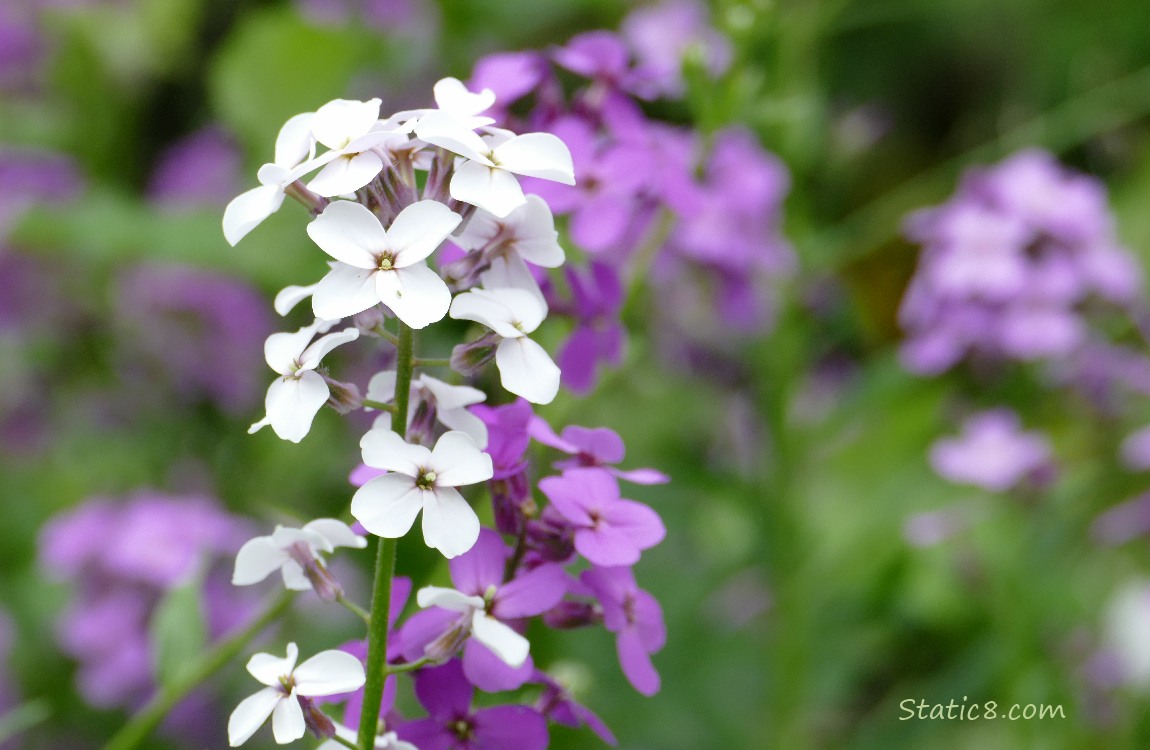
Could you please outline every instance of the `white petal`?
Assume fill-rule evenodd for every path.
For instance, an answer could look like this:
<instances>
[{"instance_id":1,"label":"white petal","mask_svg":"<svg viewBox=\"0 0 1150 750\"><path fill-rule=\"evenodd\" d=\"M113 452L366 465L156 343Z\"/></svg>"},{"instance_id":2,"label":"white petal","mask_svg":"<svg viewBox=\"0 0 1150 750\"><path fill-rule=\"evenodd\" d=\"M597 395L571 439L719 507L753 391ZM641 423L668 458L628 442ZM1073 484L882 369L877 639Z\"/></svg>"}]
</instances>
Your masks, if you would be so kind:
<instances>
[{"instance_id":1,"label":"white petal","mask_svg":"<svg viewBox=\"0 0 1150 750\"><path fill-rule=\"evenodd\" d=\"M275 164L286 169L291 169L314 156L315 142L311 132L311 125L315 113L309 112L294 116L288 120L280 130L276 140L275 149Z\"/></svg>"},{"instance_id":2,"label":"white petal","mask_svg":"<svg viewBox=\"0 0 1150 750\"><path fill-rule=\"evenodd\" d=\"M440 487L433 491L424 493L423 528L425 543L430 547L437 549L447 558L453 558L470 550L478 539L480 526L478 517L459 492L452 487Z\"/></svg>"},{"instance_id":3,"label":"white petal","mask_svg":"<svg viewBox=\"0 0 1150 750\"><path fill-rule=\"evenodd\" d=\"M510 392L537 404L548 404L554 399L559 389L561 372L547 353L540 345L526 337L515 339L504 339L496 349L496 363L500 372L502 385Z\"/></svg>"},{"instance_id":4,"label":"white petal","mask_svg":"<svg viewBox=\"0 0 1150 750\"><path fill-rule=\"evenodd\" d=\"M436 486L453 487L472 484L488 480L493 476L493 466L491 456L481 451L472 438L465 433L458 431L450 431L441 436L432 451L431 466L436 473Z\"/></svg>"},{"instance_id":5,"label":"white petal","mask_svg":"<svg viewBox=\"0 0 1150 750\"><path fill-rule=\"evenodd\" d=\"M282 316L286 316L292 309L305 299L311 296L317 284L306 286L300 286L294 285L286 287L277 294L274 301L274 308L277 313Z\"/></svg>"},{"instance_id":6,"label":"white petal","mask_svg":"<svg viewBox=\"0 0 1150 750\"><path fill-rule=\"evenodd\" d=\"M476 611L472 620L472 637L487 647L504 662L514 668L520 667L526 660L529 652L529 643L526 638L515 631L507 625L481 611Z\"/></svg>"},{"instance_id":7,"label":"white petal","mask_svg":"<svg viewBox=\"0 0 1150 750\"><path fill-rule=\"evenodd\" d=\"M496 98L494 92L486 88L478 93L470 92L462 82L454 78L444 78L437 82L433 88L434 97L438 108L454 116L464 118L474 116L490 108L495 102Z\"/></svg>"},{"instance_id":8,"label":"white petal","mask_svg":"<svg viewBox=\"0 0 1150 750\"><path fill-rule=\"evenodd\" d=\"M442 148L476 162L487 165L493 164L486 155L490 148L483 139L456 118L444 112L432 111L421 118L415 128L415 134L419 139Z\"/></svg>"},{"instance_id":9,"label":"white petal","mask_svg":"<svg viewBox=\"0 0 1150 750\"><path fill-rule=\"evenodd\" d=\"M380 302L376 289L375 274L374 270L356 268L342 263L335 263L328 274L317 284L312 296L313 313L319 318L326 320L338 320L366 310Z\"/></svg>"},{"instance_id":10,"label":"white petal","mask_svg":"<svg viewBox=\"0 0 1150 750\"><path fill-rule=\"evenodd\" d=\"M275 544L270 536L262 536L250 540L241 547L236 556L232 584L238 586L251 585L262 581L279 568L289 559L287 554Z\"/></svg>"},{"instance_id":11,"label":"white petal","mask_svg":"<svg viewBox=\"0 0 1150 750\"><path fill-rule=\"evenodd\" d=\"M357 328L351 327L338 332L327 334L308 346L300 356L301 369L315 369L320 363L323 357L335 348L343 344L356 340L360 333Z\"/></svg>"},{"instance_id":12,"label":"white petal","mask_svg":"<svg viewBox=\"0 0 1150 750\"><path fill-rule=\"evenodd\" d=\"M394 400L397 374L393 369L380 372L373 376L369 382L366 394L366 399L384 403Z\"/></svg>"},{"instance_id":13,"label":"white petal","mask_svg":"<svg viewBox=\"0 0 1150 750\"><path fill-rule=\"evenodd\" d=\"M422 608L437 607L453 611L464 612L484 608L485 603L483 597L468 595L451 588L432 586L427 586L420 589L417 593L417 603Z\"/></svg>"},{"instance_id":14,"label":"white petal","mask_svg":"<svg viewBox=\"0 0 1150 750\"><path fill-rule=\"evenodd\" d=\"M482 324L505 338L523 337L524 333L515 327L515 311L508 307L499 296L485 290L473 289L455 297L450 308L450 316L455 319L471 320Z\"/></svg>"},{"instance_id":15,"label":"white petal","mask_svg":"<svg viewBox=\"0 0 1150 750\"><path fill-rule=\"evenodd\" d=\"M302 355L314 336L318 326L314 323L292 332L282 332L271 334L265 341L264 349L265 359L270 368L282 375L291 375L294 371L296 362Z\"/></svg>"},{"instance_id":16,"label":"white petal","mask_svg":"<svg viewBox=\"0 0 1150 750\"><path fill-rule=\"evenodd\" d=\"M363 686L365 681L365 673L363 665L358 658L344 651L338 650L328 650L315 655L298 666L293 673L298 694L308 697L319 697L354 691Z\"/></svg>"},{"instance_id":17,"label":"white petal","mask_svg":"<svg viewBox=\"0 0 1150 750\"><path fill-rule=\"evenodd\" d=\"M270 716L281 700L282 695L278 688L268 687L245 699L238 705L229 718L228 727L229 743L231 747L238 747L248 740Z\"/></svg>"},{"instance_id":18,"label":"white petal","mask_svg":"<svg viewBox=\"0 0 1150 750\"><path fill-rule=\"evenodd\" d=\"M390 308L400 320L412 328L421 329L444 318L447 314L451 304L451 293L443 279L423 262L388 272L378 271L376 291L382 302Z\"/></svg>"},{"instance_id":19,"label":"white petal","mask_svg":"<svg viewBox=\"0 0 1150 750\"><path fill-rule=\"evenodd\" d=\"M410 529L423 504L422 491L417 488L411 478L396 474L387 474L373 479L366 483L354 494L351 505L351 513L367 531L377 536L389 538L403 537Z\"/></svg>"},{"instance_id":20,"label":"white petal","mask_svg":"<svg viewBox=\"0 0 1150 750\"><path fill-rule=\"evenodd\" d=\"M466 406L484 402L487 396L483 391L473 387L452 385L429 375L422 374L418 380L431 392L435 400L437 409L456 409Z\"/></svg>"},{"instance_id":21,"label":"white petal","mask_svg":"<svg viewBox=\"0 0 1150 750\"><path fill-rule=\"evenodd\" d=\"M477 206L500 218L506 217L514 210L525 203L525 196L515 176L510 172L500 168L486 166L476 161L467 161L457 166L449 185L449 192L454 199Z\"/></svg>"},{"instance_id":22,"label":"white petal","mask_svg":"<svg viewBox=\"0 0 1150 750\"><path fill-rule=\"evenodd\" d=\"M280 378L273 382L269 388L265 402L267 418L279 438L298 443L307 435L315 416L330 396L327 384L319 374L311 370L302 372L299 378Z\"/></svg>"},{"instance_id":23,"label":"white petal","mask_svg":"<svg viewBox=\"0 0 1150 750\"><path fill-rule=\"evenodd\" d=\"M384 165L381 157L373 151L365 151L357 153L350 153L342 155L327 163L307 185L308 189L321 196L330 197L353 193L369 184L381 171Z\"/></svg>"},{"instance_id":24,"label":"white petal","mask_svg":"<svg viewBox=\"0 0 1150 750\"><path fill-rule=\"evenodd\" d=\"M303 737L306 732L306 724L301 706L294 690L291 694L279 702L274 709L272 718L273 734L277 744L287 744Z\"/></svg>"},{"instance_id":25,"label":"white petal","mask_svg":"<svg viewBox=\"0 0 1150 750\"><path fill-rule=\"evenodd\" d=\"M575 185L572 157L568 149L561 139L550 133L529 133L514 137L494 148L495 160L502 168L517 174L560 182L567 185Z\"/></svg>"},{"instance_id":26,"label":"white petal","mask_svg":"<svg viewBox=\"0 0 1150 750\"><path fill-rule=\"evenodd\" d=\"M336 99L324 105L317 110L312 121L312 132L319 142L331 149L341 149L360 136L370 131L379 117L380 99L376 98L366 101Z\"/></svg>"},{"instance_id":27,"label":"white petal","mask_svg":"<svg viewBox=\"0 0 1150 750\"><path fill-rule=\"evenodd\" d=\"M388 248L387 235L377 217L366 207L350 201L337 200L330 203L319 216L308 225L307 233L318 246L335 259L352 266L363 269L375 269L377 265L376 254Z\"/></svg>"},{"instance_id":28,"label":"white petal","mask_svg":"<svg viewBox=\"0 0 1150 750\"><path fill-rule=\"evenodd\" d=\"M565 259L565 254L558 242L558 234L554 227L554 219L548 204L537 195L526 195L526 205L517 209L508 218L514 222L514 249L523 259L541 267L554 268L562 265Z\"/></svg>"},{"instance_id":29,"label":"white petal","mask_svg":"<svg viewBox=\"0 0 1150 750\"><path fill-rule=\"evenodd\" d=\"M485 449L488 444L488 431L485 423L481 419L464 408L456 409L437 409L437 419L445 426L451 430L462 431L472 438L478 448Z\"/></svg>"},{"instance_id":30,"label":"white petal","mask_svg":"<svg viewBox=\"0 0 1150 750\"><path fill-rule=\"evenodd\" d=\"M290 675L295 666L298 656L298 648L294 642L287 644L286 655L283 659L266 653L257 653L250 658L246 667L250 674L263 684L271 687L280 686L280 678Z\"/></svg>"},{"instance_id":31,"label":"white petal","mask_svg":"<svg viewBox=\"0 0 1150 750\"><path fill-rule=\"evenodd\" d=\"M314 520L305 525L302 529L317 533L326 539L332 547L366 548L367 540L357 534L346 524L336 519L325 518Z\"/></svg>"},{"instance_id":32,"label":"white petal","mask_svg":"<svg viewBox=\"0 0 1150 750\"><path fill-rule=\"evenodd\" d=\"M363 461L369 466L399 473L414 479L430 460L431 452L423 446L410 444L397 434L389 429L372 429L364 435L360 442Z\"/></svg>"},{"instance_id":33,"label":"white petal","mask_svg":"<svg viewBox=\"0 0 1150 750\"><path fill-rule=\"evenodd\" d=\"M225 210L222 222L223 232L226 239L233 247L248 233L281 207L285 196L283 190L273 185L262 185L241 194L230 201Z\"/></svg>"},{"instance_id":34,"label":"white petal","mask_svg":"<svg viewBox=\"0 0 1150 750\"><path fill-rule=\"evenodd\" d=\"M437 201L429 200L422 200L403 209L396 217L392 224L387 230L387 236L390 248L396 253L396 266L401 268L412 265L427 258L451 234L461 221L461 216Z\"/></svg>"}]
</instances>

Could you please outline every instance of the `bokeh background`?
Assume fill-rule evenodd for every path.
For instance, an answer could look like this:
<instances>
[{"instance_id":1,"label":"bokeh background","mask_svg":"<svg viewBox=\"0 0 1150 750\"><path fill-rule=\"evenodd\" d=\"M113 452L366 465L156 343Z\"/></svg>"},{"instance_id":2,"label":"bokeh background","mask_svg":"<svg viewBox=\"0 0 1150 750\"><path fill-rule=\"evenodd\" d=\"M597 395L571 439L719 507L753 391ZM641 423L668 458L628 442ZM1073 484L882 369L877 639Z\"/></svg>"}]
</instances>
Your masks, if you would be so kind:
<instances>
[{"instance_id":1,"label":"bokeh background","mask_svg":"<svg viewBox=\"0 0 1150 750\"><path fill-rule=\"evenodd\" d=\"M723 286L688 264L673 283L658 283L662 254L632 286L623 313L629 339L623 366L602 369L590 395L565 394L540 412L554 424L609 425L627 440L629 465L661 468L674 482L629 493L660 510L670 533L637 569L641 583L664 603L670 640L655 660L664 680L658 697L639 697L619 673L610 636L600 631L532 634L535 658L568 674L626 748L1136 748L1150 743L1150 578L1148 484L1133 435L1150 420L1144 294L1074 301L1085 344L1048 356L973 356L929 374L909 360L898 312L922 254L905 217L954 195L963 173L1033 146L1104 185L1117 241L1135 262L1115 272L1139 285L1150 250L1150 50L1141 0L933 0L720 0L697 7L683 90L641 103L648 116L692 132L704 143L740 127L787 170L779 226L790 262L752 291L766 313L732 324ZM255 605L225 585L234 546L278 520L339 514L347 508L359 427L326 410L300 446L245 429L262 415L264 336L285 326L270 308L280 287L319 276L323 260L303 234L304 211L289 205L234 249L223 240L219 218L229 198L251 187L284 119L337 97L384 99L384 112L427 104L431 83L448 74L467 80L477 59L499 51L554 49L585 30L617 30L641 6L606 0L295 0L17 0L0 6L0 728L10 748L99 748L149 689L158 612L178 618L180 589L164 568L204 554L205 622L187 624L192 645L225 630ZM239 662L212 680L146 748L221 747L226 714L250 686ZM979 467L1026 462L1016 441L961 451L949 470L936 454L973 413L1010 408L1042 457L992 488ZM902 721L901 701L947 702L1063 705L1066 718L1024 721ZM306 651L357 635L354 618L311 602L283 627ZM435 573L436 556L401 545L400 571L422 582ZM555 728L552 748L595 747L591 734ZM367 586L368 555L340 570L350 589ZM567 333L562 322L549 334L552 349Z\"/></svg>"}]
</instances>

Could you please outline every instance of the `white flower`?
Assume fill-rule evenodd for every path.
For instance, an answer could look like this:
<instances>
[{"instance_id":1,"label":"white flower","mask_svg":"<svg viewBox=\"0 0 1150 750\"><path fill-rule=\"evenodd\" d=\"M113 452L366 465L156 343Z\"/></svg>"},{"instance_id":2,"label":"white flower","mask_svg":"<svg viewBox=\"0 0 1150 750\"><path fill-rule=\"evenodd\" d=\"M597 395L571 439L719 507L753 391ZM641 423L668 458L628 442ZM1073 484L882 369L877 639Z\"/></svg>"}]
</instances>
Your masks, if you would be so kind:
<instances>
[{"instance_id":1,"label":"white flower","mask_svg":"<svg viewBox=\"0 0 1150 750\"><path fill-rule=\"evenodd\" d=\"M528 291L512 288L473 289L456 297L451 306L450 317L478 322L489 328L502 338L497 348L495 357L503 385L510 392L538 404L550 403L558 392L561 372L544 349L528 337L545 319L547 310L542 300Z\"/></svg>"},{"instance_id":2,"label":"white flower","mask_svg":"<svg viewBox=\"0 0 1150 750\"><path fill-rule=\"evenodd\" d=\"M298 443L307 435L314 418L329 396L329 388L323 377L315 371L324 356L337 346L359 338L359 330L352 328L326 335L310 343L316 333L331 326L328 321L318 321L293 333L282 332L270 335L265 343L265 358L269 366L282 376L273 382L268 390L265 402L266 417L250 427L250 434L269 424L280 438Z\"/></svg>"},{"instance_id":3,"label":"white flower","mask_svg":"<svg viewBox=\"0 0 1150 750\"><path fill-rule=\"evenodd\" d=\"M572 157L565 144L557 137L548 133L534 133L515 135L507 131L491 129L486 137L481 137L449 113L435 111L421 118L414 131L421 140L443 148L466 159L458 163L449 186L451 197L475 205L499 217L505 217L526 200L515 174L575 185Z\"/></svg>"},{"instance_id":4,"label":"white flower","mask_svg":"<svg viewBox=\"0 0 1150 750\"><path fill-rule=\"evenodd\" d=\"M331 650L321 652L297 666L298 649L295 643L288 643L286 658L280 658L264 653L254 655L246 665L250 674L267 687L241 702L230 716L228 727L229 745L236 747L246 742L271 715L274 736L277 743L285 744L304 737L306 727L300 699L333 695L357 690L365 684L365 670L357 658L343 651Z\"/></svg>"},{"instance_id":5,"label":"white flower","mask_svg":"<svg viewBox=\"0 0 1150 750\"><path fill-rule=\"evenodd\" d=\"M399 319L413 328L422 328L443 318L448 311L451 295L444 281L424 261L459 224L462 218L437 201L425 200L413 204L402 210L386 231L373 213L362 205L346 201L334 201L307 227L307 232L320 248L339 261L314 289L312 296L313 309L318 318L337 319L353 315L381 302L389 307Z\"/></svg>"},{"instance_id":6,"label":"white flower","mask_svg":"<svg viewBox=\"0 0 1150 750\"><path fill-rule=\"evenodd\" d=\"M311 124L311 131L317 141L330 149L312 162L311 169L322 166L319 172L308 184L308 188L317 194L326 197L352 193L371 182L384 167L383 157L377 149L383 142L395 136L398 132L378 123L380 99L365 101L337 99L324 105L317 110Z\"/></svg>"},{"instance_id":7,"label":"white flower","mask_svg":"<svg viewBox=\"0 0 1150 750\"><path fill-rule=\"evenodd\" d=\"M492 266L480 277L484 288L509 287L531 291L542 299L542 294L526 262L545 268L556 268L564 263L565 253L559 244L553 216L546 202L537 195L527 195L525 203L502 219L484 210L477 211L465 228L454 240L462 248L470 252L484 251Z\"/></svg>"},{"instance_id":8,"label":"white flower","mask_svg":"<svg viewBox=\"0 0 1150 750\"><path fill-rule=\"evenodd\" d=\"M434 411L436 419L450 430L457 430L467 433L481 450L487 447L488 436L486 425L481 419L468 411L465 407L486 401L486 393L473 387L452 385L426 374L422 374L412 381L409 403L409 425L421 401ZM383 403L391 402L395 397L396 371L384 371L374 375L369 382L366 399ZM380 418L390 420L390 415L384 413ZM386 424L376 425L385 428Z\"/></svg>"},{"instance_id":9,"label":"white flower","mask_svg":"<svg viewBox=\"0 0 1150 750\"><path fill-rule=\"evenodd\" d=\"M378 750L420 750L410 743L400 740L395 732L387 732L381 735L377 735L374 742L374 747ZM333 720L336 736L354 745L357 740L357 733L349 728ZM329 739L320 744L316 750L341 750L347 746L333 739Z\"/></svg>"},{"instance_id":10,"label":"white flower","mask_svg":"<svg viewBox=\"0 0 1150 750\"><path fill-rule=\"evenodd\" d=\"M234 198L226 207L223 218L223 230L226 240L233 246L269 216L280 208L285 198L285 188L312 168L306 163L314 156L315 140L311 133L311 123L315 113L308 112L290 118L281 129L276 140L274 161L261 167L257 175L261 185Z\"/></svg>"},{"instance_id":11,"label":"white flower","mask_svg":"<svg viewBox=\"0 0 1150 750\"><path fill-rule=\"evenodd\" d=\"M367 540L357 535L344 523L336 519L317 519L299 529L277 525L272 535L253 538L241 547L236 557L232 583L238 586L251 585L264 580L276 570L280 569L285 587L291 590L303 591L314 587L314 577L322 574L322 555L333 552L336 547L365 548Z\"/></svg>"},{"instance_id":12,"label":"white flower","mask_svg":"<svg viewBox=\"0 0 1150 750\"><path fill-rule=\"evenodd\" d=\"M478 537L480 525L475 512L455 487L486 481L494 475L491 457L482 452L467 434L452 430L440 437L433 450L407 443L397 434L389 430L373 429L361 439L362 458L368 466L392 472L371 480L361 487L352 498L351 512L370 533L383 537L396 538L407 534L422 509L424 539L428 546L440 550L447 558L453 558L471 549Z\"/></svg>"},{"instance_id":13,"label":"white flower","mask_svg":"<svg viewBox=\"0 0 1150 750\"><path fill-rule=\"evenodd\" d=\"M450 588L428 586L418 590L417 599L419 606L425 608L433 606L463 613L465 617L465 624L474 639L485 646L510 667L517 668L523 665L529 653L529 643L526 638L504 623L487 613L485 600L477 596L471 596Z\"/></svg>"}]
</instances>

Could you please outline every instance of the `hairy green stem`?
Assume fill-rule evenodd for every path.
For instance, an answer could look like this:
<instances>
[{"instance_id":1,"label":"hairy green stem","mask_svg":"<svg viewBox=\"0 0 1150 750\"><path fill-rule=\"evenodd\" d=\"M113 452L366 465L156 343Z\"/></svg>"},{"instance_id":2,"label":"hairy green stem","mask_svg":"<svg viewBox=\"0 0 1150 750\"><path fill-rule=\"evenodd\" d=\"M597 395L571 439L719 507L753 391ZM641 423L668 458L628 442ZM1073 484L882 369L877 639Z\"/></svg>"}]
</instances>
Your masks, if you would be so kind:
<instances>
[{"instance_id":1,"label":"hairy green stem","mask_svg":"<svg viewBox=\"0 0 1150 750\"><path fill-rule=\"evenodd\" d=\"M265 612L242 631L218 644L203 654L197 666L172 684L159 690L152 700L114 735L105 746L103 750L131 750L144 741L174 707L195 688L236 657L257 635L288 611L296 592L284 591Z\"/></svg>"},{"instance_id":2,"label":"hairy green stem","mask_svg":"<svg viewBox=\"0 0 1150 750\"><path fill-rule=\"evenodd\" d=\"M370 617L366 679L357 743L359 750L373 750L378 728L378 719L386 678L388 674L386 662L391 597L397 545L397 539L379 538ZM406 435L409 394L414 366L414 330L399 321L394 409L392 413L392 430L402 437Z\"/></svg>"}]
</instances>

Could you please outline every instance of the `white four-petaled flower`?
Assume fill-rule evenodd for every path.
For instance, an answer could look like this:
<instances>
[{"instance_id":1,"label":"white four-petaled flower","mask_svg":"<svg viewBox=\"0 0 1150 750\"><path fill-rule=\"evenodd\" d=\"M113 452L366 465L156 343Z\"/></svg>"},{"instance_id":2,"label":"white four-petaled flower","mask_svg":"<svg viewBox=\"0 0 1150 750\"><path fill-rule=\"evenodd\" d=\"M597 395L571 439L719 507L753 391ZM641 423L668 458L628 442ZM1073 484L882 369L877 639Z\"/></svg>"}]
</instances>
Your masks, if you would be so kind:
<instances>
[{"instance_id":1,"label":"white four-petaled flower","mask_svg":"<svg viewBox=\"0 0 1150 750\"><path fill-rule=\"evenodd\" d=\"M281 570L285 587L291 590L304 591L314 586L308 574L308 566L322 561L322 555L333 552L336 547L365 548L367 541L338 519L316 519L299 529L278 525L271 535L252 538L241 547L236 557L232 583L239 586L250 585L260 582L277 570Z\"/></svg>"},{"instance_id":2,"label":"white four-petaled flower","mask_svg":"<svg viewBox=\"0 0 1150 750\"><path fill-rule=\"evenodd\" d=\"M308 234L318 246L338 261L312 292L313 309L318 318L339 319L353 315L381 302L387 306L408 326L418 329L443 319L450 305L451 295L444 281L424 261L460 223L461 217L439 202L423 200L404 208L386 231L371 211L358 203L334 200L307 228Z\"/></svg>"},{"instance_id":3,"label":"white four-petaled flower","mask_svg":"<svg viewBox=\"0 0 1150 750\"><path fill-rule=\"evenodd\" d=\"M253 433L270 424L279 438L298 443L306 436L314 418L329 396L329 388L326 381L316 370L324 356L334 348L358 338L360 332L355 328L348 328L340 332L328 334L312 342L314 335L330 327L330 322L318 320L312 324L292 333L285 332L273 334L265 341L265 358L269 366L282 376L269 386L265 401L266 417L251 426L248 433Z\"/></svg>"},{"instance_id":4,"label":"white four-petaled flower","mask_svg":"<svg viewBox=\"0 0 1150 750\"><path fill-rule=\"evenodd\" d=\"M368 481L354 495L351 506L352 515L373 535L390 538L401 537L409 531L421 509L423 513L422 527L426 544L451 558L469 551L478 537L480 524L474 511L455 487L487 481L493 476L493 464L490 456L480 450L469 436L460 431L449 431L439 438L433 450L410 444L391 430L372 429L361 440L362 455L365 465L391 472Z\"/></svg>"},{"instance_id":5,"label":"white four-petaled flower","mask_svg":"<svg viewBox=\"0 0 1150 750\"><path fill-rule=\"evenodd\" d=\"M558 392L561 372L544 349L527 336L539 326L546 316L547 310L543 301L531 292L514 288L497 288L493 289L473 289L454 298L450 312L452 318L470 320L483 324L502 338L496 349L495 359L504 387L512 393L538 404L550 403Z\"/></svg>"},{"instance_id":6,"label":"white four-petaled flower","mask_svg":"<svg viewBox=\"0 0 1150 750\"><path fill-rule=\"evenodd\" d=\"M346 652L335 650L324 651L296 666L298 649L295 643L288 643L286 659L263 653L253 655L246 666L250 674L267 687L242 701L232 713L228 724L229 744L234 748L247 741L270 716L276 743L285 744L304 737L306 726L301 699L334 695L359 689L365 682L365 672L360 660Z\"/></svg>"}]
</instances>

